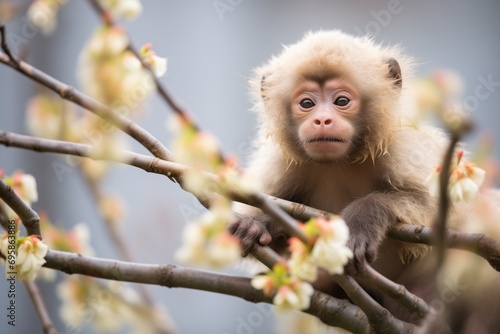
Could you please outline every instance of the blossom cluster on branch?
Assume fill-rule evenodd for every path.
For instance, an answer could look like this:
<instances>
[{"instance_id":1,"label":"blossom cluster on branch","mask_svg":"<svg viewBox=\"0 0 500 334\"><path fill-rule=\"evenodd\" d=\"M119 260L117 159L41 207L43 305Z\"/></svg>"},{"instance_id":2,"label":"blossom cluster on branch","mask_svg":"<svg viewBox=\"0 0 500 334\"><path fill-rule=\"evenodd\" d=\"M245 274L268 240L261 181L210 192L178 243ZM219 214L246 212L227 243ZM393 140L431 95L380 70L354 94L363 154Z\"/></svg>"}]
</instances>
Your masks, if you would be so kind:
<instances>
[{"instance_id":1,"label":"blossom cluster on branch","mask_svg":"<svg viewBox=\"0 0 500 334\"><path fill-rule=\"evenodd\" d=\"M177 113L169 127L176 135L171 145L175 161L187 165L181 174L176 176L183 188L198 197L210 210L186 225L182 239L183 243L176 253L177 260L185 263L220 268L237 262L241 259L239 241L228 232L228 225L235 218L232 208L234 198L252 199L256 202L263 201L271 216L290 228L289 251L290 257L286 260L268 250L271 260L266 263L272 269L251 279L235 278L237 284L246 283L252 295L261 293L250 288L262 290L266 302L272 301L278 310L307 310L319 313L317 304L338 303L336 299L323 297L311 287L321 269L334 276L352 300L361 302L361 310L366 311L366 300L355 280L344 275L344 267L353 256L347 245L350 233L346 224L339 216L314 217L304 223L297 222L290 216L262 200L259 183L241 171L235 158L223 156L215 136L199 129L190 117L179 108L157 82L167 69L167 59L158 56L149 43L135 51L124 28L115 24L114 19L134 19L143 11L139 0L91 0L102 16L103 25L96 30L85 45L80 55L78 77L88 100L94 99L111 108L108 115L136 116L145 100L158 90ZM121 161L126 147L114 125L113 117L104 117L96 110L91 110L102 117L81 111L51 95L43 93L32 98L27 107L27 127L32 134L40 137L60 140L66 144L87 143L93 146L79 166L92 187L103 220L113 228L123 217L123 205L118 196L105 194L99 186L108 168L106 164L92 160L96 158ZM155 305L147 302L135 291L121 283L103 284L92 276L68 277L58 287L57 292L62 301L60 316L71 328L79 328L90 321L97 331L116 331L126 323L139 332L165 332L166 313ZM5 232L0 238L0 254L7 273L16 272L19 279L30 282L38 278L53 279L54 270L43 269L49 249L60 250L84 256L93 254L88 227L81 222L68 231L54 226L45 214L40 214L41 235L22 235L20 219L16 211L0 199L0 219L5 211L8 220L15 222L15 233ZM460 79L452 72L439 72L430 79L416 82L416 110L437 109L449 128L455 131L463 118L450 112L462 88ZM465 162L461 149L456 154L449 171L448 192L453 201L472 201L477 195L486 173L471 162ZM28 18L45 33L55 30L57 11L68 0L35 0L27 11ZM39 199L34 177L18 170L8 177L0 170L0 179L22 199L28 208ZM439 165L428 179L430 192L437 195L441 169ZM372 273L371 279L391 290L395 284ZM155 169L154 163L167 162L151 149L156 158L146 170ZM4 49L11 61L2 61L20 69L19 62ZM129 134L136 124L131 122L120 128ZM414 304L413 296L407 290L405 304ZM171 277L165 277L161 284L169 286ZM152 147L161 146L157 140L150 140ZM392 297L401 297L397 286ZM369 320L373 322L373 314L367 312ZM200 280L200 286L206 287L207 283ZM352 319L366 319L355 315Z\"/></svg>"}]
</instances>

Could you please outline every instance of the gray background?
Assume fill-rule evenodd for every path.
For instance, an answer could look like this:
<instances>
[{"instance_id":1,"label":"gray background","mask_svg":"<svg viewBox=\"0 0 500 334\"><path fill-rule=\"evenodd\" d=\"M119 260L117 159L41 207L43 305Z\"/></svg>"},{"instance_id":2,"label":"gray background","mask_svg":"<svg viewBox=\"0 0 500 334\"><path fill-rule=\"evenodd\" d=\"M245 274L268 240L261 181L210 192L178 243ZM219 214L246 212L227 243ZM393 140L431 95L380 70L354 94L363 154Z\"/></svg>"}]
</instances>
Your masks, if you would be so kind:
<instances>
[{"instance_id":1,"label":"gray background","mask_svg":"<svg viewBox=\"0 0 500 334\"><path fill-rule=\"evenodd\" d=\"M400 0L400 13L377 20L377 13L387 9L393 1L238 1L159 1L145 0L143 15L136 21L125 24L137 46L150 41L159 55L168 57L169 65L168 73L161 80L178 100L190 110L199 124L219 137L225 151L245 156L254 127L254 116L249 112L248 91L245 79L253 68L259 65L281 49L281 45L296 42L306 30L339 29L352 34L371 32L377 42L402 44L408 54L415 56L421 63L417 73L424 75L436 68L445 67L457 70L464 76L466 84L465 96L474 96L480 77L500 82L500 39L500 4L497 0L469 1ZM129 205L123 231L136 260L148 263L173 263L172 254L180 243L179 237L184 223L202 212L192 197L158 175L148 175L134 168L117 167L106 180L105 187L120 193ZM38 179L40 201L33 207L46 210L53 221L68 228L81 221L91 224L92 244L98 255L108 258L117 258L95 211L86 186L77 171L67 174L60 183L50 165L53 161L65 162L60 156L0 147L0 165L8 174L20 167ZM48 38L37 33L29 39L27 60L58 79L77 87L75 75L79 51L99 21L86 2L73 0L63 7L59 16L59 29ZM148 288L170 311L182 333L238 333L238 321L259 312L255 305L229 297L203 292L155 287ZM25 105L28 98L37 92L37 86L8 68L0 65L0 129L26 134L24 122ZM7 300L7 283L0 278L0 333L42 332L21 284L17 288L17 325L14 329L7 326L4 314ZM473 113L478 129L466 139L474 145L481 132L491 132L498 143L500 92L494 91L489 98L481 101ZM148 112L137 121L166 144L170 140L164 122L171 111L156 96L148 104ZM67 331L58 316L58 302L52 285L40 283L51 313L60 332ZM264 324L252 328L253 333L266 333L272 331L273 317L264 316ZM22 16L7 25L11 33L22 34ZM218 3L228 4L232 10L219 14L214 6ZM141 153L145 151L131 141L132 147ZM500 147L495 144L495 156L500 158ZM81 332L91 333L92 329L87 326Z\"/></svg>"}]
</instances>

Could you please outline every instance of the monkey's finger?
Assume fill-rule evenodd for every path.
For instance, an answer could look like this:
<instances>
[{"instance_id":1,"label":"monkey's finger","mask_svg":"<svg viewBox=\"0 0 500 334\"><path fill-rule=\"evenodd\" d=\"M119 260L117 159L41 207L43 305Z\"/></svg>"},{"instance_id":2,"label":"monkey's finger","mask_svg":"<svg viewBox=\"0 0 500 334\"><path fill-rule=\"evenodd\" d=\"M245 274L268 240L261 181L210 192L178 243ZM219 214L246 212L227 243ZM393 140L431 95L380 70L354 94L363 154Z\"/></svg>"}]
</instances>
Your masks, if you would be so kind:
<instances>
[{"instance_id":1,"label":"monkey's finger","mask_svg":"<svg viewBox=\"0 0 500 334\"><path fill-rule=\"evenodd\" d=\"M265 229L264 230L262 234L259 239L259 243L262 245L266 245L268 244L272 241L272 237L270 233Z\"/></svg>"},{"instance_id":2,"label":"monkey's finger","mask_svg":"<svg viewBox=\"0 0 500 334\"><path fill-rule=\"evenodd\" d=\"M356 274L362 270L365 265L366 257L366 249L363 247L356 247L353 251L353 257L350 262L349 260L349 265L350 273L352 274Z\"/></svg>"},{"instance_id":3,"label":"monkey's finger","mask_svg":"<svg viewBox=\"0 0 500 334\"><path fill-rule=\"evenodd\" d=\"M257 222L245 222L241 221L235 229L233 235L239 238L241 247L241 253L243 257L247 256L253 246L260 238L264 234L268 233L263 225Z\"/></svg>"},{"instance_id":4,"label":"monkey's finger","mask_svg":"<svg viewBox=\"0 0 500 334\"><path fill-rule=\"evenodd\" d=\"M367 249L365 256L367 262L369 263L373 263L375 261L376 257L376 249L371 247Z\"/></svg>"}]
</instances>

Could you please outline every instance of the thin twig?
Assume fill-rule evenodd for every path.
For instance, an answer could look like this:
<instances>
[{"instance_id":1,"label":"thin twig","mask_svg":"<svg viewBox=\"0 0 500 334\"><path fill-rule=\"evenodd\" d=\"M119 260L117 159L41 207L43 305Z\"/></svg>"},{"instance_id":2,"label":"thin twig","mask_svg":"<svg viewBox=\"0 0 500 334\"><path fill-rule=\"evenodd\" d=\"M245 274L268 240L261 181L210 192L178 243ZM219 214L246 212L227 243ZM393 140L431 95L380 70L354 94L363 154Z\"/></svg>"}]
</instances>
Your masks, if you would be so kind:
<instances>
[{"instance_id":1,"label":"thin twig","mask_svg":"<svg viewBox=\"0 0 500 334\"><path fill-rule=\"evenodd\" d=\"M6 212L5 211L4 206L0 205L0 225L5 229L3 230L8 231L8 225L9 223Z\"/></svg>"},{"instance_id":2,"label":"thin twig","mask_svg":"<svg viewBox=\"0 0 500 334\"><path fill-rule=\"evenodd\" d=\"M188 111L177 101L174 98L167 90L156 75L150 65L144 61L138 50L133 44L129 35L124 32L126 34L128 42L127 49L129 51L140 61L142 67L147 70L154 83L158 93L166 103L177 115L190 124L193 129L197 132L201 130L200 126L196 124ZM105 25L110 26L116 26L116 25L111 14L107 12L97 0L89 0L91 6L100 16ZM218 158L220 162L226 161L224 155L220 147L218 149Z\"/></svg>"},{"instance_id":3,"label":"thin twig","mask_svg":"<svg viewBox=\"0 0 500 334\"><path fill-rule=\"evenodd\" d=\"M450 205L450 201L448 193L448 188L450 177L450 170L455 149L462 135L468 132L472 129L472 122L468 119L463 119L461 123L453 128L448 129L451 135L451 138L446 152L443 158L441 173L439 176L439 188L438 211L437 217L433 227L435 235L434 249L437 258L436 265L437 268L442 268L445 258L445 251L447 247L446 242L446 227Z\"/></svg>"},{"instance_id":4,"label":"thin twig","mask_svg":"<svg viewBox=\"0 0 500 334\"><path fill-rule=\"evenodd\" d=\"M46 334L57 334L58 332L55 327L51 319L49 314L45 303L38 287L35 281L23 281L25 286L31 299L42 325L43 331Z\"/></svg>"},{"instance_id":5,"label":"thin twig","mask_svg":"<svg viewBox=\"0 0 500 334\"><path fill-rule=\"evenodd\" d=\"M417 330L415 326L395 318L390 312L375 301L352 277L344 275L335 275L331 277L342 287L354 303L364 311L371 325L377 333L411 333ZM251 252L254 257L271 269L275 263L286 261L268 246L262 246L254 245ZM396 284L381 275L368 265L365 271L365 277L369 278L374 282L376 287L381 286L389 282L389 287L383 287L383 292L387 291L389 295L394 295L393 289ZM406 298L410 300L412 295L416 299L420 299L414 296L405 289L406 294L397 299L400 301ZM415 308L410 307L408 311L415 312ZM420 302L427 305L424 301ZM418 306L424 306L419 304Z\"/></svg>"},{"instance_id":6,"label":"thin twig","mask_svg":"<svg viewBox=\"0 0 500 334\"><path fill-rule=\"evenodd\" d=\"M267 246L263 246L256 244L255 243L250 252L251 252L252 255L267 267L271 270L275 264L279 262L284 261L282 257L277 254L274 250Z\"/></svg>"},{"instance_id":7,"label":"thin twig","mask_svg":"<svg viewBox=\"0 0 500 334\"><path fill-rule=\"evenodd\" d=\"M447 247L445 233L446 235L446 227L450 203L448 193L449 173L454 152L459 139L458 134L453 134L443 160L442 167L442 171L440 175L439 182L440 186L439 190L438 211L438 215L434 224L433 229L435 234L434 249L436 256L436 267L441 268L445 259L445 251Z\"/></svg>"},{"instance_id":8,"label":"thin twig","mask_svg":"<svg viewBox=\"0 0 500 334\"><path fill-rule=\"evenodd\" d=\"M270 216L274 221L279 223L285 230L289 235L294 236L298 238L305 244L310 244L310 240L300 228L299 222L294 219L275 203L267 197L262 194L257 193L248 198L248 196L246 201L252 205L257 207ZM239 197L234 195L233 199L237 199ZM242 198L242 201L245 202L245 198Z\"/></svg>"},{"instance_id":9,"label":"thin twig","mask_svg":"<svg viewBox=\"0 0 500 334\"><path fill-rule=\"evenodd\" d=\"M342 288L347 294L352 301L364 311L376 333L412 333L416 330L416 326L397 319L386 309L379 304L351 277L347 275L334 275L333 278Z\"/></svg>"},{"instance_id":10,"label":"thin twig","mask_svg":"<svg viewBox=\"0 0 500 334\"><path fill-rule=\"evenodd\" d=\"M56 93L62 98L72 102L94 113L103 119L109 122L129 135L140 143L156 157L166 160L172 160L172 156L168 149L146 130L135 123L94 99L86 95L72 87L65 84L23 61L19 61L18 67L6 54L0 53L0 62L11 67L31 79L38 82Z\"/></svg>"},{"instance_id":11,"label":"thin twig","mask_svg":"<svg viewBox=\"0 0 500 334\"><path fill-rule=\"evenodd\" d=\"M145 68L150 74L155 84L157 90L160 95L168 105L174 112L182 117L187 120L190 120L190 124L194 127L195 130L199 130L199 127L193 123L191 118L187 110L185 109L177 102L174 99L168 92L164 86L161 83L149 65L142 58L136 48L132 43L131 39L128 35L128 45L127 49L134 54L141 63L143 68ZM88 0L92 8L98 13L105 25L112 26L116 25L112 17L101 5L97 0Z\"/></svg>"},{"instance_id":12,"label":"thin twig","mask_svg":"<svg viewBox=\"0 0 500 334\"><path fill-rule=\"evenodd\" d=\"M37 236L41 239L41 234L39 222L39 218L38 214L21 199L14 191L14 190L0 179L0 198L18 215L26 229L28 235L33 235Z\"/></svg>"},{"instance_id":13,"label":"thin twig","mask_svg":"<svg viewBox=\"0 0 500 334\"><path fill-rule=\"evenodd\" d=\"M16 57L13 56L9 47L6 40L6 32L5 25L0 23L0 33L1 47L2 49L12 62L13 63L15 67L19 67L19 62Z\"/></svg>"},{"instance_id":14,"label":"thin twig","mask_svg":"<svg viewBox=\"0 0 500 334\"><path fill-rule=\"evenodd\" d=\"M116 152L115 156L121 157L120 159L113 157L100 157L92 154L92 146L84 144L80 144L56 140L51 140L15 134L3 131L0 131L0 144L7 146L12 146L46 152L62 153L86 157L96 160L114 161L131 165L143 169L147 171L165 175L169 177L180 178L184 172L191 168L184 165L142 155L128 151ZM230 193L231 199L255 206L261 209L283 225L285 229L295 236L299 238L307 244L309 240L300 229L297 221L288 216L275 202L270 200L269 197L259 194L250 196L234 193ZM214 174L204 173L216 183L217 179Z\"/></svg>"},{"instance_id":15,"label":"thin twig","mask_svg":"<svg viewBox=\"0 0 500 334\"><path fill-rule=\"evenodd\" d=\"M360 279L363 283L368 284L390 297L394 300L398 302L410 312L410 313L415 315L417 320L425 317L432 308L422 299L408 291L405 286L395 283L378 272L372 267L366 263L364 270L359 271L355 277L356 279Z\"/></svg>"},{"instance_id":16,"label":"thin twig","mask_svg":"<svg viewBox=\"0 0 500 334\"><path fill-rule=\"evenodd\" d=\"M101 214L101 218L103 221L108 233L108 235L124 261L133 262L133 258L121 233L116 228L115 224L111 221L105 215ZM90 192L97 206L98 206L102 203L104 196L97 182L88 177L81 169L81 173L90 189ZM152 297L147 289L144 285L138 285L137 288L142 299L146 307L153 309L154 307L154 302ZM171 332L166 332L162 329L158 329L160 333L169 333Z\"/></svg>"},{"instance_id":17,"label":"thin twig","mask_svg":"<svg viewBox=\"0 0 500 334\"><path fill-rule=\"evenodd\" d=\"M483 234L473 233L464 233L448 230L445 232L446 243L449 248L464 250L474 253L486 259L495 270L500 271L500 242ZM401 224L389 231L389 236L396 239L407 242L432 245L434 241L433 237L434 233L430 227Z\"/></svg>"}]
</instances>

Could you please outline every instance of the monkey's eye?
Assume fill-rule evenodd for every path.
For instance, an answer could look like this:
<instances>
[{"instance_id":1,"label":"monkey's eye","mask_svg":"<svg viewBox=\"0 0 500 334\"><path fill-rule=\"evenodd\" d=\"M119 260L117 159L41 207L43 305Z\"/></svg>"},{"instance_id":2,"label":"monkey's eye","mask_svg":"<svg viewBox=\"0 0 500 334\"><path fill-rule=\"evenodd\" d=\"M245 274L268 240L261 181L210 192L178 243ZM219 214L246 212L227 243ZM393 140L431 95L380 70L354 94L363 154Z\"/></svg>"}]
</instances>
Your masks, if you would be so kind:
<instances>
[{"instance_id":1,"label":"monkey's eye","mask_svg":"<svg viewBox=\"0 0 500 334\"><path fill-rule=\"evenodd\" d=\"M302 108L306 109L309 109L315 106L314 102L310 99L307 99L308 98L301 100L299 104Z\"/></svg>"},{"instance_id":2,"label":"monkey's eye","mask_svg":"<svg viewBox=\"0 0 500 334\"><path fill-rule=\"evenodd\" d=\"M347 97L341 96L342 97L338 97L334 102L334 105L341 106L341 107L346 106L350 103L350 101Z\"/></svg>"}]
</instances>

